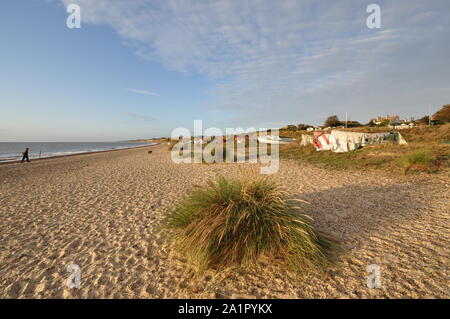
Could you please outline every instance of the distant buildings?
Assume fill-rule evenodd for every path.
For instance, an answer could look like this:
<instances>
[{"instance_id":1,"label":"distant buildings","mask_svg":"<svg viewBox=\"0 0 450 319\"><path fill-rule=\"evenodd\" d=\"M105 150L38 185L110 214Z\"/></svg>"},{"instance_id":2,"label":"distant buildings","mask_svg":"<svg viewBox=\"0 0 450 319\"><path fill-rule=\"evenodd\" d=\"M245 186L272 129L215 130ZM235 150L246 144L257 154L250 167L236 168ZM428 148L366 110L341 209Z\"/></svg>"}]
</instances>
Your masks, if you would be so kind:
<instances>
[{"instance_id":1,"label":"distant buildings","mask_svg":"<svg viewBox=\"0 0 450 319\"><path fill-rule=\"evenodd\" d=\"M397 121L400 122L400 116L398 115L392 116L386 115L388 116L379 116L371 120L374 124L378 125L383 124L381 123L388 121L386 122L390 123Z\"/></svg>"},{"instance_id":2,"label":"distant buildings","mask_svg":"<svg viewBox=\"0 0 450 319\"><path fill-rule=\"evenodd\" d=\"M415 124L412 122L408 124L404 123L400 123L394 122L396 123L390 123L392 124L388 125L389 128L394 129L400 130L401 129L406 129L413 128Z\"/></svg>"},{"instance_id":3,"label":"distant buildings","mask_svg":"<svg viewBox=\"0 0 450 319\"><path fill-rule=\"evenodd\" d=\"M378 116L378 117L371 120L375 125L385 125L390 128L393 129L405 129L414 127L414 118L401 120L400 116L396 115L392 116L386 115L388 116Z\"/></svg>"},{"instance_id":4,"label":"distant buildings","mask_svg":"<svg viewBox=\"0 0 450 319\"><path fill-rule=\"evenodd\" d=\"M339 124L336 126L316 126L304 124L294 125L286 125L279 129L282 130L287 130L291 131L302 130L306 130L307 132L320 131L328 131L334 129L339 129L359 127L370 126L372 127L377 126L387 127L391 129L406 129L414 127L418 123L414 117L407 118L401 119L399 115L388 115L384 116L379 116L370 120L369 124L365 125L360 124L358 121L338 121Z\"/></svg>"}]
</instances>

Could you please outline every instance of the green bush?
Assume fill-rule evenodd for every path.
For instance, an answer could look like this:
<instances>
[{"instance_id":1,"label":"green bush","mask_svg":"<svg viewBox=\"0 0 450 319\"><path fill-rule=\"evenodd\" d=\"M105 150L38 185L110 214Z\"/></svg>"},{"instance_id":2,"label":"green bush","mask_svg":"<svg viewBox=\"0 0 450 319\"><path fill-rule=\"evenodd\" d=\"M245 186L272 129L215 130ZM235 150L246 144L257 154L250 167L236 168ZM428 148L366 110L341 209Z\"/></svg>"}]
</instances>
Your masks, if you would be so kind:
<instances>
[{"instance_id":1,"label":"green bush","mask_svg":"<svg viewBox=\"0 0 450 319\"><path fill-rule=\"evenodd\" d=\"M210 181L206 187L199 188L178 204L175 208L166 218L164 224L166 228L171 230L170 236L174 241L174 246L187 257L197 270L208 268L223 269L232 265L247 267L256 263L262 255L274 258L278 257L292 270L299 273L308 270L320 268L327 265L330 242L318 236L310 224L308 217L302 213L299 207L295 206L296 201L290 198L287 192L281 188L272 180L266 177L260 177L237 179L226 179L222 177L214 181Z\"/></svg>"}]
</instances>

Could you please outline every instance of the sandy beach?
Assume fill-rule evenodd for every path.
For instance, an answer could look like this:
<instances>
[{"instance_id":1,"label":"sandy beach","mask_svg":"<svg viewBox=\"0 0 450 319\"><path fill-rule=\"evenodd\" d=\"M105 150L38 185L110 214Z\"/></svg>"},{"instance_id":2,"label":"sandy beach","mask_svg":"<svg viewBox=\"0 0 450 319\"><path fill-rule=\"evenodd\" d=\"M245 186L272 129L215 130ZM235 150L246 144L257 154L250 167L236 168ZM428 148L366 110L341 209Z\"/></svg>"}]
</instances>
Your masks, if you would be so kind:
<instances>
[{"instance_id":1,"label":"sandy beach","mask_svg":"<svg viewBox=\"0 0 450 319\"><path fill-rule=\"evenodd\" d=\"M0 298L450 298L450 263L449 176L444 174L411 176L391 175L377 171L335 171L283 161L275 178L297 197L308 200L307 213L314 218L314 225L317 229L338 239L344 251L333 268L325 273L308 276L301 280L268 261L261 261L260 267L248 272L237 271L218 273L210 270L198 278L194 277L186 261L170 248L159 231L160 222L169 209L195 185L201 185L216 175L236 176L256 166L248 164L174 164L164 144L151 147L49 159L29 163L0 165ZM379 290L366 287L367 265L380 264L382 286ZM66 285L68 264L78 264L81 269L81 289L69 289Z\"/></svg>"}]
</instances>

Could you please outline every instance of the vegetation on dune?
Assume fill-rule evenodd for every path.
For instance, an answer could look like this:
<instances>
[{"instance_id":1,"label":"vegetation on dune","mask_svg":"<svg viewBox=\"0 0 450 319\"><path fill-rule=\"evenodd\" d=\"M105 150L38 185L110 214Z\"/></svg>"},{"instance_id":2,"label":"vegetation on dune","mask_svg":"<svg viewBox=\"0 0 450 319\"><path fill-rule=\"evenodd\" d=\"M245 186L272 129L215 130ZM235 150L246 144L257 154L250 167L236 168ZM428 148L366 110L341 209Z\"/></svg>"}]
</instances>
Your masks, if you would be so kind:
<instances>
[{"instance_id":1,"label":"vegetation on dune","mask_svg":"<svg viewBox=\"0 0 450 319\"><path fill-rule=\"evenodd\" d=\"M326 127L335 127L343 125L341 124L343 123L339 120L337 115L332 115L334 116L330 116L325 120L324 125Z\"/></svg>"},{"instance_id":2,"label":"vegetation on dune","mask_svg":"<svg viewBox=\"0 0 450 319\"><path fill-rule=\"evenodd\" d=\"M287 145L280 147L280 157L297 161L311 163L328 168L339 169L363 169L370 168L383 169L392 172L406 173L415 171L433 173L450 167L450 133L450 124L434 126L418 126L411 129L401 130L400 132L409 145L400 145L389 143L364 147L361 149L345 153L335 153L327 151L321 152L317 152L312 145L302 146L295 144ZM386 128L380 127L362 127L349 130L355 132L365 132L372 133L392 131ZM298 131L296 132L283 132L283 134L296 137L299 142L302 134L308 133L304 131ZM429 159L421 164L418 159L420 157Z\"/></svg>"},{"instance_id":3,"label":"vegetation on dune","mask_svg":"<svg viewBox=\"0 0 450 319\"><path fill-rule=\"evenodd\" d=\"M312 125L304 124L298 124L297 127L298 130L307 130L307 128L312 127Z\"/></svg>"},{"instance_id":4,"label":"vegetation on dune","mask_svg":"<svg viewBox=\"0 0 450 319\"><path fill-rule=\"evenodd\" d=\"M432 117L434 121L438 121L440 123L449 123L450 121L450 104L446 105L445 105L438 111Z\"/></svg>"},{"instance_id":5,"label":"vegetation on dune","mask_svg":"<svg viewBox=\"0 0 450 319\"><path fill-rule=\"evenodd\" d=\"M430 126L418 126L411 129L404 130L400 131L403 136L408 142L417 143L426 143L430 144L434 143L441 144L450 141L450 124L444 124L446 125Z\"/></svg>"},{"instance_id":6,"label":"vegetation on dune","mask_svg":"<svg viewBox=\"0 0 450 319\"><path fill-rule=\"evenodd\" d=\"M295 160L301 162L311 163L328 168L341 169L364 169L371 168L382 169L392 172L421 172L434 173L443 170L447 171L450 167L450 123L439 125L417 125L412 128L399 131L408 143L408 145L399 145L391 143L367 146L349 153L317 152L312 145L304 146L299 145L303 134L312 134L304 130L296 130L289 128L280 131L280 135L295 138L298 142L287 145L280 145L280 158ZM347 129L338 128L343 131L376 133L393 131L389 128L380 126L362 126ZM429 160L426 164L414 163L407 163L417 157L416 153L426 153ZM245 160L249 160L249 142L248 137L245 141ZM237 146L235 143L235 154L233 163L237 161ZM194 158L194 147L190 153L185 155ZM169 151L173 146L177 141L170 141ZM223 162L227 162L225 149L223 155ZM267 147L270 155L271 149L270 143ZM215 150L210 153L215 156ZM225 148L227 143L221 144ZM209 144L204 144L203 149Z\"/></svg>"},{"instance_id":7,"label":"vegetation on dune","mask_svg":"<svg viewBox=\"0 0 450 319\"><path fill-rule=\"evenodd\" d=\"M428 125L430 124L430 118L427 114L427 116L424 116L416 121L418 125L419 124Z\"/></svg>"},{"instance_id":8,"label":"vegetation on dune","mask_svg":"<svg viewBox=\"0 0 450 319\"><path fill-rule=\"evenodd\" d=\"M418 149L418 150L405 154L402 158L402 162L405 169L405 173L406 173L412 170L427 172L434 172L441 167L439 167L439 163L435 157L431 153L428 149Z\"/></svg>"},{"instance_id":9,"label":"vegetation on dune","mask_svg":"<svg viewBox=\"0 0 450 319\"><path fill-rule=\"evenodd\" d=\"M183 253L197 270L212 268L219 270L234 266L248 267L255 264L263 256L279 260L297 273L324 268L329 262L330 242L322 238L314 231L309 219L283 189L270 178L256 176L252 178L232 179L220 178L214 181L210 181L206 187L199 188L178 204L165 220L164 226L170 230L176 248Z\"/></svg>"},{"instance_id":10,"label":"vegetation on dune","mask_svg":"<svg viewBox=\"0 0 450 319\"><path fill-rule=\"evenodd\" d=\"M333 127L346 126L349 128L354 127L358 127L363 125L357 121L349 121L351 120L344 121L340 121L337 115L332 115L334 116L330 116L325 120L324 125L324 127Z\"/></svg>"}]
</instances>

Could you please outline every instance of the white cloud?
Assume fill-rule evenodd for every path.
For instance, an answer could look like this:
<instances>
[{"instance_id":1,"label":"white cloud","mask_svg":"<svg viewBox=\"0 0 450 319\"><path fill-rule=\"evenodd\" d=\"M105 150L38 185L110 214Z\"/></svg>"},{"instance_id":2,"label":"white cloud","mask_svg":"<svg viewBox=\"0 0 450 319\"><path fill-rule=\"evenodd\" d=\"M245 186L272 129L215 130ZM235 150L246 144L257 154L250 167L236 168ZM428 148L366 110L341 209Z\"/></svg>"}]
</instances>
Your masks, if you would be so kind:
<instances>
[{"instance_id":1,"label":"white cloud","mask_svg":"<svg viewBox=\"0 0 450 319\"><path fill-rule=\"evenodd\" d=\"M127 112L126 115L134 119L135 119L147 122L153 122L157 121L157 119L151 116L140 114L139 113Z\"/></svg>"},{"instance_id":2,"label":"white cloud","mask_svg":"<svg viewBox=\"0 0 450 319\"><path fill-rule=\"evenodd\" d=\"M121 88L124 90L131 92L145 95L154 96L160 96L160 94L159 94L144 90L131 88Z\"/></svg>"},{"instance_id":3,"label":"white cloud","mask_svg":"<svg viewBox=\"0 0 450 319\"><path fill-rule=\"evenodd\" d=\"M323 114L350 112L355 119L362 120L380 114L402 113L401 115L420 115L423 100L430 104L442 104L450 101L450 90L438 96L433 94L432 88L443 84L450 76L448 59L450 31L450 2L446 0L421 1L401 0L376 2L381 6L382 30L371 30L366 27L366 4L360 1L266 0L221 0L209 1L187 0L139 0L133 1L111 0L62 0L64 4L77 3L81 6L83 23L108 25L135 47L137 54L158 61L170 69L182 72L198 71L215 81L214 102L203 107L229 110L243 126L288 121L319 121ZM424 92L420 99L412 101L407 95L420 90ZM144 94L142 90L128 89Z\"/></svg>"}]
</instances>

